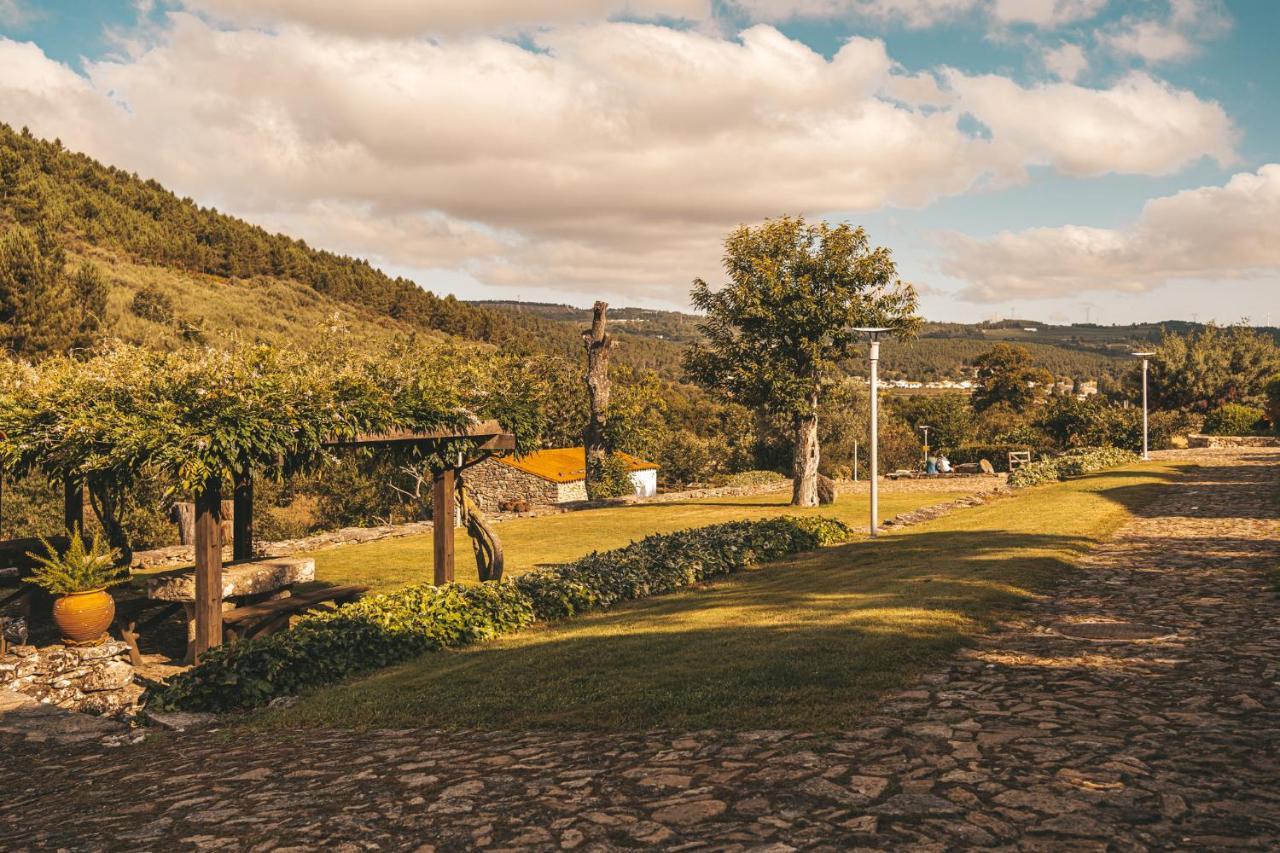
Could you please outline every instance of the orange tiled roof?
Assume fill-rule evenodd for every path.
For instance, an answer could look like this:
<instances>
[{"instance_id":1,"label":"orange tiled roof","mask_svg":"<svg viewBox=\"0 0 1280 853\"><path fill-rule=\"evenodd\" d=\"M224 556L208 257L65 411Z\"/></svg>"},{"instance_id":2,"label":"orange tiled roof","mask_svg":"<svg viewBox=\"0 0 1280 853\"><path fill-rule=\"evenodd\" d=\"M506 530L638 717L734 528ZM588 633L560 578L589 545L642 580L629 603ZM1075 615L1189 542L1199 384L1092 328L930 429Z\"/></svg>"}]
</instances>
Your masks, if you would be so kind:
<instances>
[{"instance_id":1,"label":"orange tiled roof","mask_svg":"<svg viewBox=\"0 0 1280 853\"><path fill-rule=\"evenodd\" d=\"M517 469L555 483L567 483L585 479L585 447L578 447L545 449L528 454L519 458L503 457L498 461ZM629 471L636 471L658 469L658 465L624 453L616 453L625 463Z\"/></svg>"}]
</instances>

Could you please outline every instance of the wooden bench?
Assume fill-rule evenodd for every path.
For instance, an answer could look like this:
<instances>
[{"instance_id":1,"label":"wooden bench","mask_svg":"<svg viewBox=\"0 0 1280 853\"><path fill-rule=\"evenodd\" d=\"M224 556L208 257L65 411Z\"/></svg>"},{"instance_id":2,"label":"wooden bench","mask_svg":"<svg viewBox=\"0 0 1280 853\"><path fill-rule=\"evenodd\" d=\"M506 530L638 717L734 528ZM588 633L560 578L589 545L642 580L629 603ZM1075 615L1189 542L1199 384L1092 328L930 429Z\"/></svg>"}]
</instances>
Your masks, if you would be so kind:
<instances>
[{"instance_id":1,"label":"wooden bench","mask_svg":"<svg viewBox=\"0 0 1280 853\"><path fill-rule=\"evenodd\" d=\"M367 586L349 585L312 590L243 606L222 613L224 640L229 643L269 634L287 627L292 616L316 609L333 610L339 605L356 601L368 591Z\"/></svg>"},{"instance_id":2,"label":"wooden bench","mask_svg":"<svg viewBox=\"0 0 1280 853\"><path fill-rule=\"evenodd\" d=\"M117 602L114 622L123 640L129 648L131 663L136 667L143 666L137 639L140 632L184 611L181 603L143 598L135 598Z\"/></svg>"}]
</instances>

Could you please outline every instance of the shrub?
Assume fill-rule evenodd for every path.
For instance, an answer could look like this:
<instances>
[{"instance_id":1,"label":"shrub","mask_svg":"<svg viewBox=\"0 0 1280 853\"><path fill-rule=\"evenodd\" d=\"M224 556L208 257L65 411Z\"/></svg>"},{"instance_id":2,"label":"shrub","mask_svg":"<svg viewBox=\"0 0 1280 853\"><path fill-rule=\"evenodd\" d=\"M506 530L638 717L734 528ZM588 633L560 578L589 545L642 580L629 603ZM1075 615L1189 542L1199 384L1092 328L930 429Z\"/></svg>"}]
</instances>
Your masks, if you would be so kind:
<instances>
[{"instance_id":1,"label":"shrub","mask_svg":"<svg viewBox=\"0 0 1280 853\"><path fill-rule=\"evenodd\" d=\"M1265 405L1266 417L1273 430L1280 432L1280 374L1276 374L1268 381L1265 387L1266 401Z\"/></svg>"},{"instance_id":2,"label":"shrub","mask_svg":"<svg viewBox=\"0 0 1280 853\"><path fill-rule=\"evenodd\" d=\"M142 319L161 324L169 324L174 322L176 314L173 301L170 296L154 284L147 284L135 293L131 303L131 310L134 315Z\"/></svg>"},{"instance_id":3,"label":"shrub","mask_svg":"<svg viewBox=\"0 0 1280 853\"><path fill-rule=\"evenodd\" d=\"M722 479L725 486L737 487L762 486L776 483L787 478L778 472L765 470L752 470L733 473Z\"/></svg>"},{"instance_id":4,"label":"shrub","mask_svg":"<svg viewBox=\"0 0 1280 853\"><path fill-rule=\"evenodd\" d=\"M1020 467L1009 475L1009 485L1015 489L1058 481L1136 462L1140 458L1134 453L1124 449L1112 447L1097 447L1093 448L1078 448L1058 456Z\"/></svg>"},{"instance_id":5,"label":"shrub","mask_svg":"<svg viewBox=\"0 0 1280 853\"><path fill-rule=\"evenodd\" d=\"M473 585L416 585L391 593L371 596L331 612L307 614L290 630L206 651L198 666L174 677L152 701L156 708L216 711L256 708L275 698L333 682L350 675L401 662L428 651L465 645L524 628L533 622L564 618L589 609L606 609L619 602L667 592L794 553L847 539L848 527L831 519L781 517L767 520L733 522L649 537L614 551L593 553L566 565L528 573L510 581Z\"/></svg>"},{"instance_id":6,"label":"shrub","mask_svg":"<svg viewBox=\"0 0 1280 853\"><path fill-rule=\"evenodd\" d=\"M983 459L988 460L998 472L1008 472L1008 454L1012 451L1032 451L1032 446L1024 444L974 444L961 447L948 451L948 458L953 465L978 462Z\"/></svg>"},{"instance_id":7,"label":"shrub","mask_svg":"<svg viewBox=\"0 0 1280 853\"><path fill-rule=\"evenodd\" d=\"M1210 412L1205 418L1204 429L1205 433L1213 435L1245 435L1253 432L1261 426L1265 416L1261 409L1233 403L1228 403Z\"/></svg>"}]
</instances>

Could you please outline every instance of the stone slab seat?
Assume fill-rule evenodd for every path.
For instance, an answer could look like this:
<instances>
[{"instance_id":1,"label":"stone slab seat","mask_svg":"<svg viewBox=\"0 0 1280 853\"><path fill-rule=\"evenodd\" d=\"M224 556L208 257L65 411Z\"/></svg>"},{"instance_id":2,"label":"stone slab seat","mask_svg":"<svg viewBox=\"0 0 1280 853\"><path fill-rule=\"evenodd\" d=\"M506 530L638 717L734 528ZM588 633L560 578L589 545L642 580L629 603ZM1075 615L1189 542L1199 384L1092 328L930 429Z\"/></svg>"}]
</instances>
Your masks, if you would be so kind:
<instances>
[{"instance_id":1,"label":"stone slab seat","mask_svg":"<svg viewBox=\"0 0 1280 853\"><path fill-rule=\"evenodd\" d=\"M223 598L227 599L271 593L294 585L315 580L315 566L313 558L282 557L226 564L222 570ZM188 569L175 572L163 572L147 579L147 594L148 598L172 601L195 602L195 571Z\"/></svg>"},{"instance_id":2,"label":"stone slab seat","mask_svg":"<svg viewBox=\"0 0 1280 853\"><path fill-rule=\"evenodd\" d=\"M226 641L230 642L264 635L285 628L293 615L316 609L333 609L330 602L334 605L346 604L359 599L368 591L368 586L346 585L293 593L288 597L269 600L234 608L223 613L223 628Z\"/></svg>"}]
</instances>

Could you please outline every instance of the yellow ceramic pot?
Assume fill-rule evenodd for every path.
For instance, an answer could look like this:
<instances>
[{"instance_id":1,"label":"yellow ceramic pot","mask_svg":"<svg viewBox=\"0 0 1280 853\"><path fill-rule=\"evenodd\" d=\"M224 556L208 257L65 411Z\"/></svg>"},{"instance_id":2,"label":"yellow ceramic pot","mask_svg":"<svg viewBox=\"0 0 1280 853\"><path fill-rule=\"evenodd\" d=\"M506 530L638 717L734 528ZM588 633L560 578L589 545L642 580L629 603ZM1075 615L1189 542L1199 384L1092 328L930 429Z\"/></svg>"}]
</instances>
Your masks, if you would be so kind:
<instances>
[{"instance_id":1,"label":"yellow ceramic pot","mask_svg":"<svg viewBox=\"0 0 1280 853\"><path fill-rule=\"evenodd\" d=\"M54 602L52 615L65 643L69 645L94 645L106 640L105 632L115 616L115 605L113 597L102 588L63 595Z\"/></svg>"}]
</instances>

